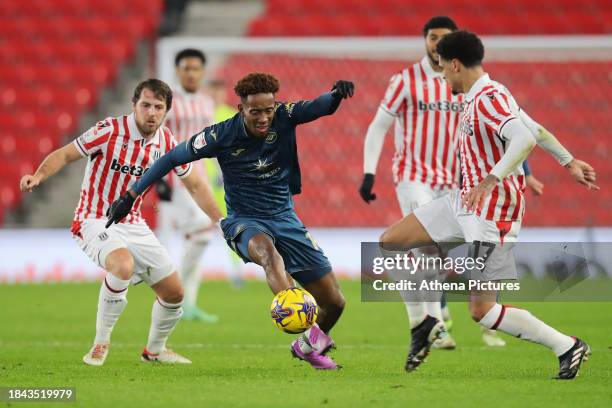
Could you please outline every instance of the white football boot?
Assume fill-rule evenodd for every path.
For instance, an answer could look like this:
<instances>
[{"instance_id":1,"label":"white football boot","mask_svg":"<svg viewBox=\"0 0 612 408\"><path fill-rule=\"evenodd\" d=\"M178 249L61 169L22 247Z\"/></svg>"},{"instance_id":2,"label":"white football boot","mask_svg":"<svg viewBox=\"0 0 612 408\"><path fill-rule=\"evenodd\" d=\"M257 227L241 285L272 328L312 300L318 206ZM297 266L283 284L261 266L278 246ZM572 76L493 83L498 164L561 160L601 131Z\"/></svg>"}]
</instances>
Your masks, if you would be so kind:
<instances>
[{"instance_id":1,"label":"white football boot","mask_svg":"<svg viewBox=\"0 0 612 408\"><path fill-rule=\"evenodd\" d=\"M105 361L109 351L109 344L94 344L90 350L87 354L83 356L83 363L94 366L102 366Z\"/></svg>"},{"instance_id":2,"label":"white football boot","mask_svg":"<svg viewBox=\"0 0 612 408\"><path fill-rule=\"evenodd\" d=\"M503 347L507 345L504 339L500 337L496 330L488 329L484 327L481 327L482 333L482 339L484 343L488 346L493 347Z\"/></svg>"},{"instance_id":3,"label":"white football boot","mask_svg":"<svg viewBox=\"0 0 612 408\"><path fill-rule=\"evenodd\" d=\"M169 349L163 349L160 353L156 354L151 353L145 348L141 356L141 360L144 362L156 362L164 364L191 364L192 361Z\"/></svg>"}]
</instances>

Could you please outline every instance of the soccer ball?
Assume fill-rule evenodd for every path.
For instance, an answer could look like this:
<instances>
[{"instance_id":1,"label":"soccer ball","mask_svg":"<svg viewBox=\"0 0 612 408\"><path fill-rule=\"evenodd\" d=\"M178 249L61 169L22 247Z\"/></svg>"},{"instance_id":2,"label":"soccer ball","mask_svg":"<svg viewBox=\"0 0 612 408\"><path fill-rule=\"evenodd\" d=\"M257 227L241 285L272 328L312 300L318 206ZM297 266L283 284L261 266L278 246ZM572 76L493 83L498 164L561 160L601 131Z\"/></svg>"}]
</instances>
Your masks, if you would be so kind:
<instances>
[{"instance_id":1,"label":"soccer ball","mask_svg":"<svg viewBox=\"0 0 612 408\"><path fill-rule=\"evenodd\" d=\"M305 290L298 288L291 288L279 292L274 298L270 308L273 321L277 328L282 331L288 333L295 334L304 332L315 324L318 314L318 306L313 296Z\"/></svg>"}]
</instances>

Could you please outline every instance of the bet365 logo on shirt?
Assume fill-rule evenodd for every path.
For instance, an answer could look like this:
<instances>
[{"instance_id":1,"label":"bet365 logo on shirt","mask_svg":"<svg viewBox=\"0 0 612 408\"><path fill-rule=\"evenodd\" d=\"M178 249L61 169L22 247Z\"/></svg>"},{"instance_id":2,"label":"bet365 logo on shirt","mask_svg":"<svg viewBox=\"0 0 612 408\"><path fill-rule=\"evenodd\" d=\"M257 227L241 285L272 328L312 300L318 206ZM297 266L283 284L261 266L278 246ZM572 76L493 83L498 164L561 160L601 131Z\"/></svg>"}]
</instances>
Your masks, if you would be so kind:
<instances>
[{"instance_id":1,"label":"bet365 logo on shirt","mask_svg":"<svg viewBox=\"0 0 612 408\"><path fill-rule=\"evenodd\" d=\"M131 166L120 163L118 161L115 157L111 164L110 169L114 171L119 172L123 174L129 174L133 176L139 177L143 175L148 169L141 166L137 166L135 165Z\"/></svg>"}]
</instances>

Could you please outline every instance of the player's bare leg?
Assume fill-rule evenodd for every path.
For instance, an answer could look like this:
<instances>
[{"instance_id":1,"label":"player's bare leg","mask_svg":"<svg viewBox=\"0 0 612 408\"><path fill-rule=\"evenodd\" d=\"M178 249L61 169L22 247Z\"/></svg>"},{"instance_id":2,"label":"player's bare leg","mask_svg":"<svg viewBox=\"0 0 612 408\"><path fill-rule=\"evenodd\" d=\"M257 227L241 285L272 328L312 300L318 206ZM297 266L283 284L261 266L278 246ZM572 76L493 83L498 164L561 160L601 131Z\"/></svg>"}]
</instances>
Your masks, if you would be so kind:
<instances>
[{"instance_id":1,"label":"player's bare leg","mask_svg":"<svg viewBox=\"0 0 612 408\"><path fill-rule=\"evenodd\" d=\"M304 288L313 295L320 309L317 321L318 326L323 332L328 333L336 323L340 317L345 307L345 300L334 274L330 272L317 281L305 285Z\"/></svg>"},{"instance_id":2,"label":"player's bare leg","mask_svg":"<svg viewBox=\"0 0 612 408\"><path fill-rule=\"evenodd\" d=\"M149 362L156 362L172 364L190 364L191 361L166 347L166 342L169 336L180 320L182 313L183 289L177 272L172 272L171 274L155 284L151 286L157 296L152 308L152 316L150 329L146 348L144 349L141 357L142 361Z\"/></svg>"},{"instance_id":3,"label":"player's bare leg","mask_svg":"<svg viewBox=\"0 0 612 408\"><path fill-rule=\"evenodd\" d=\"M562 379L572 379L576 377L581 364L590 353L590 347L580 339L565 335L538 319L526 310L497 303L497 293L493 291L480 291L471 293L469 308L472 318L481 325L487 328L501 331L521 339L544 345L552 350L559 359L560 371L557 378Z\"/></svg>"},{"instance_id":4,"label":"player's bare leg","mask_svg":"<svg viewBox=\"0 0 612 408\"><path fill-rule=\"evenodd\" d=\"M297 358L307 361L316 369L337 369L341 368L326 354L330 349L335 348L335 344L329 334L329 332L339 319L344 309L345 301L335 277L333 273L329 272L321 278L313 282L304 285L304 288L313 295L319 306L319 312L317 323L292 342L291 349L293 355Z\"/></svg>"},{"instance_id":5,"label":"player's bare leg","mask_svg":"<svg viewBox=\"0 0 612 408\"><path fill-rule=\"evenodd\" d=\"M411 319L415 316L415 320L421 317L421 322L411 328L411 345L405 366L406 371L413 371L422 363L427 356L434 341L439 338L445 331L443 322L434 317L427 315L425 302L405 302ZM400 249L404 251L407 250L435 244L426 230L414 214L410 214L389 227L380 237L380 245L383 250L393 251Z\"/></svg>"},{"instance_id":6,"label":"player's bare leg","mask_svg":"<svg viewBox=\"0 0 612 408\"><path fill-rule=\"evenodd\" d=\"M111 334L115 324L128 303L127 298L128 288L133 271L134 265L134 261L132 256L126 248L120 248L113 251L106 257L105 265L108 272L102 283L100 291L96 321L96 334L93 346L87 354L83 357L83 361L89 365L99 366L103 365L108 354Z\"/></svg>"},{"instance_id":7,"label":"player's bare leg","mask_svg":"<svg viewBox=\"0 0 612 408\"><path fill-rule=\"evenodd\" d=\"M249 257L263 268L265 272L267 282L270 288L275 295L281 291L292 287L293 281L288 278L285 268L284 262L281 256L276 249L272 240L267 234L261 233L253 236L249 241L248 245Z\"/></svg>"}]
</instances>

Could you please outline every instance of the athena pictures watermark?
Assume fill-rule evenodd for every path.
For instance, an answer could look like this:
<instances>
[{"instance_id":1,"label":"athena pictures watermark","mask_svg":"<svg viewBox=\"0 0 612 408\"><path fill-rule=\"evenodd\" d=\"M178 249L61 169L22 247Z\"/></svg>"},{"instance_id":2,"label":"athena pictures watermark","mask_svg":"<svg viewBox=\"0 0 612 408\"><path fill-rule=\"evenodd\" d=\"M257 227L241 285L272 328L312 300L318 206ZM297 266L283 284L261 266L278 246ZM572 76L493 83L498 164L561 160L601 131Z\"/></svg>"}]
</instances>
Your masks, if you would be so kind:
<instances>
[{"instance_id":1,"label":"athena pictures watermark","mask_svg":"<svg viewBox=\"0 0 612 408\"><path fill-rule=\"evenodd\" d=\"M434 246L414 248L384 247L378 243L367 242L361 244L361 289L362 301L439 301L443 294L447 301L464 301L473 296L487 296L494 300L500 297L510 300L535 301L608 301L612 295L612 243L489 243L476 241L471 243L445 243Z\"/></svg>"}]
</instances>

